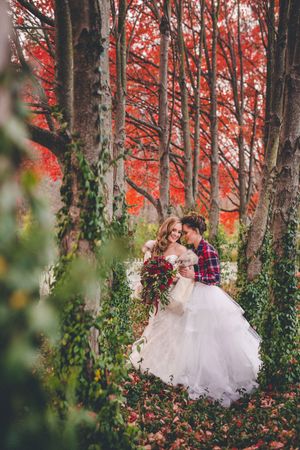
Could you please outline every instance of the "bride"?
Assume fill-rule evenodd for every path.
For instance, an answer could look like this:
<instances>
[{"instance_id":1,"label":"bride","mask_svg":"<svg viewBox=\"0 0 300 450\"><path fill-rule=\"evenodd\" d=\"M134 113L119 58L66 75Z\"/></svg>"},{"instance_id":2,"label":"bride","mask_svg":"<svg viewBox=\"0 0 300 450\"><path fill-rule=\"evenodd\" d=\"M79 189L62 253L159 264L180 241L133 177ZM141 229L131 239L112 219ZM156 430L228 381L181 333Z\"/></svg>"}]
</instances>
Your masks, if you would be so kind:
<instances>
[{"instance_id":1,"label":"bride","mask_svg":"<svg viewBox=\"0 0 300 450\"><path fill-rule=\"evenodd\" d=\"M172 291L170 305L150 316L149 323L140 339L134 343L130 359L134 367L144 372L148 372L160 378L166 383L174 385L185 385L192 400L203 396L219 401L224 406L228 406L244 393L250 393L257 385L256 380L261 362L259 358L259 348L260 338L244 318L242 308L221 289L217 286L220 278L218 256L214 248L204 240L202 236L206 228L204 219L200 216L185 216L182 221L175 217L168 218L159 229L156 241L148 242L152 255L162 255L173 264L185 255L188 250L177 242L183 230L187 243L193 245L199 264L179 270L181 275L192 284L192 288L172 287L182 294L183 310L172 307ZM181 278L177 283L181 283Z\"/></svg>"}]
</instances>

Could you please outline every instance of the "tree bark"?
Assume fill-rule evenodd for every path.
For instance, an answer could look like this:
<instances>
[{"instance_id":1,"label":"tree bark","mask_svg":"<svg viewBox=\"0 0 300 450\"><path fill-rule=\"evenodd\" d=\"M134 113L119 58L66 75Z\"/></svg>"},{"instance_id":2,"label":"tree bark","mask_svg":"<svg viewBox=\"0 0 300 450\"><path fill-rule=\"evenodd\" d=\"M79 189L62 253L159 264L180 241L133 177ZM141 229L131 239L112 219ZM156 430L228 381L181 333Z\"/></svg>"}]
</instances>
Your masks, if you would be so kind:
<instances>
[{"instance_id":1,"label":"tree bark","mask_svg":"<svg viewBox=\"0 0 300 450\"><path fill-rule=\"evenodd\" d=\"M74 65L74 128L80 137L82 143L82 147L90 164L95 164L98 160L101 149L101 142L99 142L99 116L98 105L101 104L102 97L101 88L103 83L101 69L100 59L104 52L101 46L102 38L102 29L103 19L100 10L100 6L98 0L90 0L86 2L83 0L69 0L72 19Z\"/></svg>"},{"instance_id":2,"label":"tree bark","mask_svg":"<svg viewBox=\"0 0 300 450\"><path fill-rule=\"evenodd\" d=\"M101 0L69 0L72 28L73 54L73 65L74 69L73 78L74 87L73 106L73 147L70 153L70 159L66 163L64 171L68 185L64 188L70 189L68 209L67 213L70 221L69 227L65 233L63 241L63 250L66 254L74 252L95 264L95 258L94 247L96 238L93 233L89 236L85 222L90 210L91 194L91 186L86 173L93 173L95 178L94 195L103 195L110 214L112 207L112 180L109 179L106 171L111 159L111 107L108 66L108 34L109 12L108 2ZM85 298L85 307L93 316L97 316L100 306L100 291ZM98 352L97 331L92 329L89 338L91 348L96 355ZM83 167L78 150L82 153L85 162Z\"/></svg>"},{"instance_id":3,"label":"tree bark","mask_svg":"<svg viewBox=\"0 0 300 450\"><path fill-rule=\"evenodd\" d=\"M212 9L211 14L213 23L212 40L211 72L210 88L211 102L210 115L211 123L210 121L211 141L211 174L210 178L211 192L209 215L209 238L212 242L216 239L218 231L219 221L219 213L220 209L219 204L219 162L218 139L217 99L216 81L217 71L217 56L218 22L219 8L220 2L217 0L217 5L214 0L211 1Z\"/></svg>"},{"instance_id":4,"label":"tree bark","mask_svg":"<svg viewBox=\"0 0 300 450\"><path fill-rule=\"evenodd\" d=\"M170 14L171 10L169 0L164 0L162 16L160 20L160 52L159 75L159 117L158 122L160 130L159 133L159 168L160 172L159 177L159 197L162 215L162 220L167 218L170 200L170 167L169 144L169 131L168 108L168 58L170 39Z\"/></svg>"},{"instance_id":5,"label":"tree bark","mask_svg":"<svg viewBox=\"0 0 300 450\"><path fill-rule=\"evenodd\" d=\"M285 81L283 113L283 118L280 136L277 169L277 174L275 182L275 187L274 202L271 226L273 239L274 259L275 265L284 255L284 242L283 238L287 231L289 224L298 219L299 195L300 144L300 15L299 6L295 0L291 0L289 31L287 54L287 66ZM293 252L295 258L296 250L296 244Z\"/></svg>"},{"instance_id":6,"label":"tree bark","mask_svg":"<svg viewBox=\"0 0 300 450\"><path fill-rule=\"evenodd\" d=\"M195 202L193 194L193 177L192 154L190 130L190 122L188 102L188 93L186 84L185 63L185 57L184 40L182 26L182 21L183 9L182 0L176 0L177 20L177 34L179 57L179 79L181 98L182 128L184 148L184 181L185 203L185 208L189 210L194 208Z\"/></svg>"},{"instance_id":7,"label":"tree bark","mask_svg":"<svg viewBox=\"0 0 300 450\"><path fill-rule=\"evenodd\" d=\"M260 274L262 268L261 251L267 227L271 197L273 185L278 150L280 129L282 121L283 105L284 79L285 71L287 31L287 22L290 0L281 0L280 5L279 20L274 65L274 71L272 77L272 87L273 85L271 108L270 121L267 146L260 195L255 212L248 234L246 246L246 261L247 278L250 282Z\"/></svg>"},{"instance_id":8,"label":"tree bark","mask_svg":"<svg viewBox=\"0 0 300 450\"><path fill-rule=\"evenodd\" d=\"M107 163L111 163L113 156L112 122L112 106L110 80L109 61L110 26L110 0L98 0L98 5L100 5L101 31L101 41L103 50L100 55L101 80L100 87L100 103L101 107L100 122L100 150L101 156ZM105 178L104 178L106 189L106 210L110 221L113 216L113 181L114 174L113 167L111 166L105 169Z\"/></svg>"},{"instance_id":9,"label":"tree bark","mask_svg":"<svg viewBox=\"0 0 300 450\"><path fill-rule=\"evenodd\" d=\"M252 132L250 146L249 167L249 176L248 180L247 197L247 205L249 205L251 198L253 189L254 181L253 167L254 165L254 144L256 137L257 120L258 114L258 95L259 95L257 90L255 90L255 97L254 104L253 119Z\"/></svg>"},{"instance_id":10,"label":"tree bark","mask_svg":"<svg viewBox=\"0 0 300 450\"><path fill-rule=\"evenodd\" d=\"M21 5L29 11L36 17L44 23L50 26L54 27L55 25L55 21L51 18L43 14L38 7L35 7L31 2L24 0L17 0L20 5Z\"/></svg>"},{"instance_id":11,"label":"tree bark","mask_svg":"<svg viewBox=\"0 0 300 450\"><path fill-rule=\"evenodd\" d=\"M35 142L49 149L58 159L60 161L62 160L64 152L66 151L68 142L67 138L59 135L59 134L44 129L36 126L32 124L28 124L28 130L30 134L30 138Z\"/></svg>"},{"instance_id":12,"label":"tree bark","mask_svg":"<svg viewBox=\"0 0 300 450\"><path fill-rule=\"evenodd\" d=\"M238 172L239 184L239 201L240 199L239 216L240 222L245 225L247 217L247 192L246 188L247 174L245 158L244 137L244 84L243 61L243 54L241 42L240 17L240 1L238 0L237 4L238 12L238 49L240 72L240 78L239 83L240 87L239 91L238 114L239 133L238 137L239 159L239 168Z\"/></svg>"},{"instance_id":13,"label":"tree bark","mask_svg":"<svg viewBox=\"0 0 300 450\"><path fill-rule=\"evenodd\" d=\"M197 62L197 73L195 95L195 125L194 148L194 153L193 176L193 193L194 201L196 202L198 195L199 164L200 150L200 107L201 109L200 100L201 79L202 73L202 57L204 34L204 12L205 2L204 0L200 0L201 15L200 22L201 29L200 33L199 48L199 52Z\"/></svg>"},{"instance_id":14,"label":"tree bark","mask_svg":"<svg viewBox=\"0 0 300 450\"><path fill-rule=\"evenodd\" d=\"M234 107L234 113L239 128L237 140L238 152L238 181L239 203L239 222L245 225L247 220L247 172L245 156L244 133L244 60L243 62L244 56L241 41L241 32L240 25L241 21L240 16L240 1L238 0L237 3L237 54L236 53L236 44L234 35L232 32L227 13L227 8L225 5L225 20L227 27L228 42L225 43L229 50L230 58L228 56L222 43L224 40L220 42L222 51L230 76L230 82L232 90Z\"/></svg>"},{"instance_id":15,"label":"tree bark","mask_svg":"<svg viewBox=\"0 0 300 450\"><path fill-rule=\"evenodd\" d=\"M270 119L271 111L272 87L272 76L274 68L274 60L275 38L275 0L270 0L267 10L266 20L267 28L267 63L266 86L266 95L265 118L264 137L265 151L266 149L268 140Z\"/></svg>"},{"instance_id":16,"label":"tree bark","mask_svg":"<svg viewBox=\"0 0 300 450\"><path fill-rule=\"evenodd\" d=\"M69 4L67 0L55 0L55 33L56 55L56 81L57 85L56 89L57 101L63 115L63 119L66 123L69 130L72 132L73 122L73 53L72 32L72 28Z\"/></svg>"},{"instance_id":17,"label":"tree bark","mask_svg":"<svg viewBox=\"0 0 300 450\"><path fill-rule=\"evenodd\" d=\"M113 148L113 154L115 163L114 174L114 217L119 220L122 216L124 208L125 182L124 157L125 147L125 136L126 92L126 37L126 22L127 0L119 0L118 17L116 35L116 84L117 82L116 101L115 130Z\"/></svg>"},{"instance_id":18,"label":"tree bark","mask_svg":"<svg viewBox=\"0 0 300 450\"><path fill-rule=\"evenodd\" d=\"M275 312L277 320L270 323L271 327L268 331L272 334L273 342L264 347L268 358L265 371L267 380L279 378L282 385L282 379L289 381L290 358L297 349L297 301L296 258L297 229L299 222L300 188L299 184L300 166L300 10L298 1L291 0L287 54L287 72L285 80L284 109L282 127L280 135L277 169L277 174L274 185L275 190L271 221L272 247L272 253L271 268L272 280L270 288L270 309Z\"/></svg>"}]
</instances>

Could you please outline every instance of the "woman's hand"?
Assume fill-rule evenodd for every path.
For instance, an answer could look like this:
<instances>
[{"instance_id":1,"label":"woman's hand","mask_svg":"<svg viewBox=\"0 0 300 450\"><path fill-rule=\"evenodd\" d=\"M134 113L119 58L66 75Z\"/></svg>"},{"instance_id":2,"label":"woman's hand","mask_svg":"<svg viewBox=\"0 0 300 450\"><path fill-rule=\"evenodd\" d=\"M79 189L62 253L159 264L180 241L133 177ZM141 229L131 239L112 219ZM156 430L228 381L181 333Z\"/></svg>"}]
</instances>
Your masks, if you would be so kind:
<instances>
[{"instance_id":1,"label":"woman's hand","mask_svg":"<svg viewBox=\"0 0 300 450\"><path fill-rule=\"evenodd\" d=\"M194 279L195 275L194 268L192 267L184 267L179 270L180 275L186 278Z\"/></svg>"}]
</instances>

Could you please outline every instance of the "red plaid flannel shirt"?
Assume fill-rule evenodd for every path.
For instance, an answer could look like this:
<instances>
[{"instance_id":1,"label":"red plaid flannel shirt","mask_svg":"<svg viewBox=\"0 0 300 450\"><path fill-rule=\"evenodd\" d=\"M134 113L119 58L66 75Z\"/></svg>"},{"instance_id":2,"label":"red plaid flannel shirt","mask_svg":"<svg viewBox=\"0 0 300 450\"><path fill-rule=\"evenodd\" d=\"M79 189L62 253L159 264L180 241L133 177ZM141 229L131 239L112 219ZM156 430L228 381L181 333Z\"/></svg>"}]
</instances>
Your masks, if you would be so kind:
<instances>
[{"instance_id":1,"label":"red plaid flannel shirt","mask_svg":"<svg viewBox=\"0 0 300 450\"><path fill-rule=\"evenodd\" d=\"M198 258L198 264L194 265L195 275L195 281L210 285L216 285L220 283L220 264L218 254L214 247L207 242L203 239L202 239L196 251Z\"/></svg>"}]
</instances>

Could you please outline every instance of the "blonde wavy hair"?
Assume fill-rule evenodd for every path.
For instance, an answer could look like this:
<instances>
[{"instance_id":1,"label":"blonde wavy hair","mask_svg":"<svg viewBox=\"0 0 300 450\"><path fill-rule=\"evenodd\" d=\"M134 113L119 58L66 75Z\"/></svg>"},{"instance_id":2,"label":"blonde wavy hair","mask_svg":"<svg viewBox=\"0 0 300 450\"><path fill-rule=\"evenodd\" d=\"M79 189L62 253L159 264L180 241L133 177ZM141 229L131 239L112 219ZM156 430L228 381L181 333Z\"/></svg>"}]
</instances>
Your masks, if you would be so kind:
<instances>
[{"instance_id":1,"label":"blonde wavy hair","mask_svg":"<svg viewBox=\"0 0 300 450\"><path fill-rule=\"evenodd\" d=\"M153 249L152 254L155 255L162 255L166 250L169 244L168 238L171 233L173 229L175 224L181 224L181 220L177 217L173 216L171 216L164 221L160 227L157 234L156 242Z\"/></svg>"}]
</instances>

